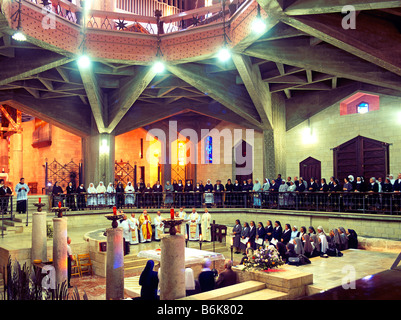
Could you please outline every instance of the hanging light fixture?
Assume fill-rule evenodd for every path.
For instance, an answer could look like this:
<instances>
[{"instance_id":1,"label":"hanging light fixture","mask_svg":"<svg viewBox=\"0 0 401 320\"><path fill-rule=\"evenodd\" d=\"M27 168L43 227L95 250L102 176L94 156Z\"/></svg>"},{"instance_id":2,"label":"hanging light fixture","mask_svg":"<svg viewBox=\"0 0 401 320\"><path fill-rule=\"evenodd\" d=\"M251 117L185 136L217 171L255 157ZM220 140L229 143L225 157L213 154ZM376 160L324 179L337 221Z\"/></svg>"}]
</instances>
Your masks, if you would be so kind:
<instances>
[{"instance_id":1,"label":"hanging light fixture","mask_svg":"<svg viewBox=\"0 0 401 320\"><path fill-rule=\"evenodd\" d=\"M90 57L86 54L86 21L85 21L90 5L90 1L85 1L83 7L84 12L83 17L83 24L82 29L83 38L81 43L78 49L82 48L82 53L78 58L77 63L79 68L82 69L86 69L90 67L91 65L91 61Z\"/></svg>"},{"instance_id":2,"label":"hanging light fixture","mask_svg":"<svg viewBox=\"0 0 401 320\"><path fill-rule=\"evenodd\" d=\"M260 10L260 6L258 3L257 10L257 14L255 19L253 20L252 25L251 27L253 32L256 33L261 34L265 32L267 28L266 22L262 19Z\"/></svg>"},{"instance_id":3,"label":"hanging light fixture","mask_svg":"<svg viewBox=\"0 0 401 320\"><path fill-rule=\"evenodd\" d=\"M21 8L22 4L21 1L23 0L19 0L18 3L18 8L16 12L11 16L12 19L15 15L15 17L13 21L15 21L18 19L17 29L12 36L13 39L17 41L26 41L27 39L25 34L23 33L21 23Z\"/></svg>"},{"instance_id":4,"label":"hanging light fixture","mask_svg":"<svg viewBox=\"0 0 401 320\"><path fill-rule=\"evenodd\" d=\"M230 41L230 40L226 32L225 15L225 1L227 0L221 0L222 1L222 5L223 25L223 46L219 51L217 55L218 59L223 62L224 62L228 61L231 57L231 51L229 47L228 46L228 41Z\"/></svg>"},{"instance_id":5,"label":"hanging light fixture","mask_svg":"<svg viewBox=\"0 0 401 320\"><path fill-rule=\"evenodd\" d=\"M156 58L153 65L153 69L156 73L160 73L164 72L165 68L165 65L163 59L162 60L163 54L161 48L161 41L160 32L161 24L160 20L161 14L161 10L155 10L156 21L157 25L157 47Z\"/></svg>"}]
</instances>

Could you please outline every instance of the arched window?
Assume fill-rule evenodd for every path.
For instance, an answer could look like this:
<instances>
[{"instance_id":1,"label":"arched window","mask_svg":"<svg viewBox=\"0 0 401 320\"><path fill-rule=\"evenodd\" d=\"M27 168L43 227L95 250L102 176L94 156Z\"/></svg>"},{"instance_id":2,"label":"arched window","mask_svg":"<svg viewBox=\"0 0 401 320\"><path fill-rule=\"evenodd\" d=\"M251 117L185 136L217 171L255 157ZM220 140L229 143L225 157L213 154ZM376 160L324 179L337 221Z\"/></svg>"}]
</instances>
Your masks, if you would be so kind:
<instances>
[{"instance_id":1,"label":"arched window","mask_svg":"<svg viewBox=\"0 0 401 320\"><path fill-rule=\"evenodd\" d=\"M357 113L363 114L369 112L369 103L365 102L361 102L361 103L357 105Z\"/></svg>"},{"instance_id":2,"label":"arched window","mask_svg":"<svg viewBox=\"0 0 401 320\"><path fill-rule=\"evenodd\" d=\"M213 147L213 140L211 136L207 136L205 139L205 163L208 164L212 164L213 162L213 151L212 153Z\"/></svg>"}]
</instances>

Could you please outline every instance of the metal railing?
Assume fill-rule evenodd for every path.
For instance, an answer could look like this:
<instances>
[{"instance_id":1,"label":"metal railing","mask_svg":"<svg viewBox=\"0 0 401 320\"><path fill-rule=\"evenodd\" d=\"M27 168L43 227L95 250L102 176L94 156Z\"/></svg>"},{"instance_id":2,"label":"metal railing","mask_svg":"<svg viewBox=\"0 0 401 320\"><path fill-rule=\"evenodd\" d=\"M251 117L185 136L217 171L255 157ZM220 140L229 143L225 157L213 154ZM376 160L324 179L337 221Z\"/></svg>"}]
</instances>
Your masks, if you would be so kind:
<instances>
[{"instance_id":1,"label":"metal railing","mask_svg":"<svg viewBox=\"0 0 401 320\"><path fill-rule=\"evenodd\" d=\"M69 207L71 211L104 209L113 207L129 209L134 208L138 209L151 208L159 209L166 208L192 207L199 208L244 208L271 209L307 211L346 212L386 214L401 214L401 193L340 192L250 192L246 191L240 192L228 192L145 192L90 194L86 193L76 194L63 194L59 196L50 196L53 206L57 206L60 200L63 206Z\"/></svg>"},{"instance_id":2,"label":"metal railing","mask_svg":"<svg viewBox=\"0 0 401 320\"><path fill-rule=\"evenodd\" d=\"M12 195L10 196L0 196L0 204L1 224L1 236L4 237L4 232L5 228L4 223L5 220L13 220L13 197Z\"/></svg>"}]
</instances>

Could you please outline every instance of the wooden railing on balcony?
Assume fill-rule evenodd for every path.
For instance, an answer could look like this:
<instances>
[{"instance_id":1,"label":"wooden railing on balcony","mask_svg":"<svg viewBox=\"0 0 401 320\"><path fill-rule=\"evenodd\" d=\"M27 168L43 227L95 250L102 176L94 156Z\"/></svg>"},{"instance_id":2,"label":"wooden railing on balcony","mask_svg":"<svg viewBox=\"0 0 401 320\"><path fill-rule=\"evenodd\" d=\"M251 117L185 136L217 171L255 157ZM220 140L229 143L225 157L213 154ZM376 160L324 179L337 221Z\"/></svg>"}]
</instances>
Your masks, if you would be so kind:
<instances>
[{"instance_id":1,"label":"wooden railing on balcony","mask_svg":"<svg viewBox=\"0 0 401 320\"><path fill-rule=\"evenodd\" d=\"M182 7L182 0L171 0L167 3L161 2L158 0L116 0L116 8L124 11L133 13L139 15L145 16L149 16L153 17L156 10L160 10L163 16L168 16L176 14L180 12Z\"/></svg>"}]
</instances>

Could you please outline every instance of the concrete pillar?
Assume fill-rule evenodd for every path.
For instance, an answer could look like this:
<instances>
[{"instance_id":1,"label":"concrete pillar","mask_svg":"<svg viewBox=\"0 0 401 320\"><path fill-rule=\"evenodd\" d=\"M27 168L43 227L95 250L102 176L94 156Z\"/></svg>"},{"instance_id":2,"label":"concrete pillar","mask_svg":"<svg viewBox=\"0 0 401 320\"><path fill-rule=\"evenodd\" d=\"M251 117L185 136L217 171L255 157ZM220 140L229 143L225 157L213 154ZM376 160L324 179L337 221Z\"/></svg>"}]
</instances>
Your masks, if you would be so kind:
<instances>
[{"instance_id":1,"label":"concrete pillar","mask_svg":"<svg viewBox=\"0 0 401 320\"><path fill-rule=\"evenodd\" d=\"M34 212L32 215L32 248L31 255L32 261L38 259L43 261L47 261L47 226L46 222L47 212Z\"/></svg>"},{"instance_id":2,"label":"concrete pillar","mask_svg":"<svg viewBox=\"0 0 401 320\"><path fill-rule=\"evenodd\" d=\"M161 245L160 280L160 300L174 300L180 298L185 297L186 293L185 286L185 279L184 275L185 271L185 237L181 234L172 235L168 234L161 234Z\"/></svg>"},{"instance_id":3,"label":"concrete pillar","mask_svg":"<svg viewBox=\"0 0 401 320\"><path fill-rule=\"evenodd\" d=\"M170 151L170 144L168 140L166 142L162 144L161 151L162 149L161 159L165 159L165 163L161 165L161 175L162 179L161 183L163 187L164 188L166 181L170 181L171 185L172 184L171 177L171 170Z\"/></svg>"},{"instance_id":4,"label":"concrete pillar","mask_svg":"<svg viewBox=\"0 0 401 320\"><path fill-rule=\"evenodd\" d=\"M107 231L107 249L106 272L106 300L120 300L124 298L124 263L123 240L123 232L122 228L108 228Z\"/></svg>"},{"instance_id":5,"label":"concrete pillar","mask_svg":"<svg viewBox=\"0 0 401 320\"><path fill-rule=\"evenodd\" d=\"M65 281L67 281L68 275L67 249L67 220L66 216L61 218L53 218L53 265L55 269L56 275L56 285L60 284Z\"/></svg>"},{"instance_id":6,"label":"concrete pillar","mask_svg":"<svg viewBox=\"0 0 401 320\"><path fill-rule=\"evenodd\" d=\"M12 135L12 139L10 145L10 150L12 154L13 163L12 169L13 173L12 175L14 180L13 182L14 186L18 183L21 177L23 177L23 138L22 133L16 133Z\"/></svg>"},{"instance_id":7,"label":"concrete pillar","mask_svg":"<svg viewBox=\"0 0 401 320\"><path fill-rule=\"evenodd\" d=\"M82 139L83 160L84 182L85 186L88 186L92 181L97 187L99 181L103 181L106 187L112 181L114 184L115 174L115 138L114 134L95 134Z\"/></svg>"},{"instance_id":8,"label":"concrete pillar","mask_svg":"<svg viewBox=\"0 0 401 320\"><path fill-rule=\"evenodd\" d=\"M0 173L1 173L3 168L4 168L4 172L6 173L10 172L8 170L8 158L9 156L8 143L7 139L0 138Z\"/></svg>"}]
</instances>

